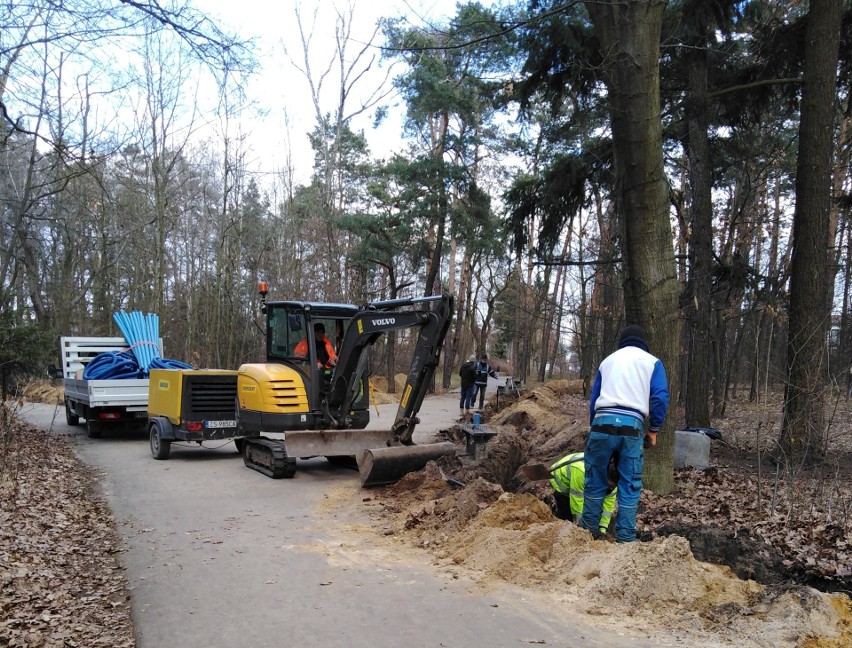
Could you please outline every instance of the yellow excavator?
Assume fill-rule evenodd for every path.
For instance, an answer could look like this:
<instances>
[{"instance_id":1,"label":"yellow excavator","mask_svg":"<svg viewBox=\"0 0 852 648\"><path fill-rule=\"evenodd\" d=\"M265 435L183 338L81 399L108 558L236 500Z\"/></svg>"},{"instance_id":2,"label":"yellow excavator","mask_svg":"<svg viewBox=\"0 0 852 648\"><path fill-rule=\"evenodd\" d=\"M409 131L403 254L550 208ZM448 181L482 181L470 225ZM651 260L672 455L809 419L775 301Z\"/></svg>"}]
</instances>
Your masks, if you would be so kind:
<instances>
[{"instance_id":1,"label":"yellow excavator","mask_svg":"<svg viewBox=\"0 0 852 648\"><path fill-rule=\"evenodd\" d=\"M412 439L418 412L435 372L452 315L453 299L448 295L372 302L364 306L298 301L267 301L268 286L262 281L258 287L266 320L266 363L242 364L237 375L237 421L240 451L247 466L275 479L295 476L297 458L324 456L331 461L356 459L363 486L392 483L408 472L421 468L430 460L456 452L453 443L414 445ZM420 330L394 422L387 430L366 430L370 417L370 348L386 332L414 327ZM263 437L263 433L284 433L284 440Z\"/></svg>"}]
</instances>

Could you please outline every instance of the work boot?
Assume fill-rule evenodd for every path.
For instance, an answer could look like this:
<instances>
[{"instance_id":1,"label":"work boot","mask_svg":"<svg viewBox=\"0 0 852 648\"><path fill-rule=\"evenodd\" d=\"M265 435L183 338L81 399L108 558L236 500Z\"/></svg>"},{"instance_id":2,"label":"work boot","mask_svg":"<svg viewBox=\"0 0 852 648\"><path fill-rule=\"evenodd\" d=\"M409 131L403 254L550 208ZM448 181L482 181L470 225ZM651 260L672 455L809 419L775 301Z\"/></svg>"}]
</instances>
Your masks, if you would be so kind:
<instances>
[{"instance_id":1,"label":"work boot","mask_svg":"<svg viewBox=\"0 0 852 648\"><path fill-rule=\"evenodd\" d=\"M583 520L579 520L577 524L580 528L583 528L590 532L594 540L601 540L601 534L599 528L589 529L583 526L582 521Z\"/></svg>"}]
</instances>

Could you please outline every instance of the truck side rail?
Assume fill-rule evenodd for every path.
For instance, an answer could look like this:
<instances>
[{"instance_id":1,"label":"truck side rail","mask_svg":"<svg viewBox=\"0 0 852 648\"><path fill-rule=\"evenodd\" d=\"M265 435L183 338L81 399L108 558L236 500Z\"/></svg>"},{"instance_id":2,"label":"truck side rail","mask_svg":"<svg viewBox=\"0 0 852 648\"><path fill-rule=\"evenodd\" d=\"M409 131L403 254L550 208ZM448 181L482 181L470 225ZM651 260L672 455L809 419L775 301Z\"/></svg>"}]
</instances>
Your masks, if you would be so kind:
<instances>
[{"instance_id":1,"label":"truck side rail","mask_svg":"<svg viewBox=\"0 0 852 648\"><path fill-rule=\"evenodd\" d=\"M61 364L62 377L68 379L75 379L78 371L85 368L86 364L98 354L108 352L119 352L128 350L128 344L124 337L97 337L75 336L61 336L59 340L59 356ZM162 356L163 344L162 337L159 341L159 351Z\"/></svg>"}]
</instances>

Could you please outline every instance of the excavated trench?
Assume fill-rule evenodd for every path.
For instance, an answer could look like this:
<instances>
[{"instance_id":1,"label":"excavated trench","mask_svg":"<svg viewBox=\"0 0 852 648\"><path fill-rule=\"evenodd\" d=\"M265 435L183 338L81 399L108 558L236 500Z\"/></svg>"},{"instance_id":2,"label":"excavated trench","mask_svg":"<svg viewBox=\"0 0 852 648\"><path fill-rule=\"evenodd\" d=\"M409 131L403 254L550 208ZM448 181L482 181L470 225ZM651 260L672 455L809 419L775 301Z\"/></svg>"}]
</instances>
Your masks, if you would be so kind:
<instances>
[{"instance_id":1,"label":"excavated trench","mask_svg":"<svg viewBox=\"0 0 852 648\"><path fill-rule=\"evenodd\" d=\"M710 645L729 642L735 637L758 637L749 645L796 646L842 646L852 639L852 609L846 596L835 598L791 582L796 576L764 541L742 528L735 533L717 527L674 520L658 522L640 520L640 542L626 545L592 540L590 533L554 517L551 487L547 481L527 481L520 467L532 463L548 464L570 452L582 450L587 432L587 402L573 395L577 385L566 382L543 385L511 403L502 399L500 412L486 407L485 425L500 431L476 462L471 456L445 457L389 487L377 490L375 499L382 528L463 568L480 582L503 581L552 595L556 604L568 604L593 615L633 615L639 610L651 612L656 622L668 635L688 634ZM462 424L442 433L445 438L463 445L465 438ZM638 614L634 621L641 632L646 615ZM819 643L802 643L802 637L819 637ZM643 630L656 637L658 630L649 626Z\"/></svg>"}]
</instances>

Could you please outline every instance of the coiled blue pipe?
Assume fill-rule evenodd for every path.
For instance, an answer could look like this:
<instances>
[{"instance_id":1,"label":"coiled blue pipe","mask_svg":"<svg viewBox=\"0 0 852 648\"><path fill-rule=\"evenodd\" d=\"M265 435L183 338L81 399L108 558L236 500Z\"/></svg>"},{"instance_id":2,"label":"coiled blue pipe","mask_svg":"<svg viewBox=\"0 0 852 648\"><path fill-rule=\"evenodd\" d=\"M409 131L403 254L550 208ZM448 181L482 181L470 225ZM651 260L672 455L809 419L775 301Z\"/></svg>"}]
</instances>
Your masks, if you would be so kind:
<instances>
[{"instance_id":1,"label":"coiled blue pipe","mask_svg":"<svg viewBox=\"0 0 852 648\"><path fill-rule=\"evenodd\" d=\"M144 315L139 312L126 313L121 311L114 313L113 318L128 344L132 353L124 352L105 352L97 355L85 367L83 374L84 380L96 380L148 378L150 368L165 369L194 369L191 365L172 359L159 357L159 317L155 314Z\"/></svg>"},{"instance_id":2,"label":"coiled blue pipe","mask_svg":"<svg viewBox=\"0 0 852 648\"><path fill-rule=\"evenodd\" d=\"M86 366L83 373L83 379L90 380L123 379L143 378L148 373L141 370L137 361L132 355L124 352L106 352L96 355Z\"/></svg>"},{"instance_id":3,"label":"coiled blue pipe","mask_svg":"<svg viewBox=\"0 0 852 648\"><path fill-rule=\"evenodd\" d=\"M86 366L83 373L83 380L102 380L125 379L148 378L149 371L141 368L136 358L125 352L104 352L94 357ZM193 369L193 366L178 360L163 358L156 356L150 362L149 369Z\"/></svg>"}]
</instances>

